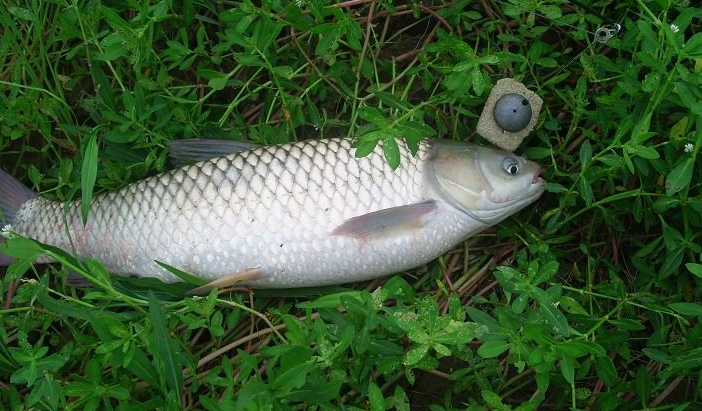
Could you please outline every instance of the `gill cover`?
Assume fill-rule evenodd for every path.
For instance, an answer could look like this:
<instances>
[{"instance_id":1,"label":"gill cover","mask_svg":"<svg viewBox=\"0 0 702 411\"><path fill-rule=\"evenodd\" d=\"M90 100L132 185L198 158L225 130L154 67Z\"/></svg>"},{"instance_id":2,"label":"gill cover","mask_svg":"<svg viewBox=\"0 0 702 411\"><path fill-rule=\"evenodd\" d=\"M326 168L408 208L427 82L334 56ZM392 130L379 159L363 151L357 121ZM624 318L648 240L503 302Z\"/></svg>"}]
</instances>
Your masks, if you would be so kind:
<instances>
[{"instance_id":1,"label":"gill cover","mask_svg":"<svg viewBox=\"0 0 702 411\"><path fill-rule=\"evenodd\" d=\"M432 149L428 164L429 171L427 175L430 180L430 187L437 191L437 195L444 201L456 208L469 214L479 206L483 186L476 160L478 146L438 140L432 143Z\"/></svg>"}]
</instances>

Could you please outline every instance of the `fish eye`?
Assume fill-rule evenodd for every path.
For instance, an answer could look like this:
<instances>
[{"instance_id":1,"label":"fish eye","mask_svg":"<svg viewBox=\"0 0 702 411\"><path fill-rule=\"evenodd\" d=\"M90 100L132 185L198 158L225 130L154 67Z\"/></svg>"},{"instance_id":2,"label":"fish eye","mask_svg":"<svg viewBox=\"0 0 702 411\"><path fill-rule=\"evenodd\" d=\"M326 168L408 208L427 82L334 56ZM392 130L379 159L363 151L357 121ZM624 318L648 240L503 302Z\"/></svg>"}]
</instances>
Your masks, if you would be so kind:
<instances>
[{"instance_id":1,"label":"fish eye","mask_svg":"<svg viewBox=\"0 0 702 411\"><path fill-rule=\"evenodd\" d=\"M516 175L519 171L519 167L518 163L514 158L510 157L506 157L503 161L503 168L508 174L512 175Z\"/></svg>"}]
</instances>

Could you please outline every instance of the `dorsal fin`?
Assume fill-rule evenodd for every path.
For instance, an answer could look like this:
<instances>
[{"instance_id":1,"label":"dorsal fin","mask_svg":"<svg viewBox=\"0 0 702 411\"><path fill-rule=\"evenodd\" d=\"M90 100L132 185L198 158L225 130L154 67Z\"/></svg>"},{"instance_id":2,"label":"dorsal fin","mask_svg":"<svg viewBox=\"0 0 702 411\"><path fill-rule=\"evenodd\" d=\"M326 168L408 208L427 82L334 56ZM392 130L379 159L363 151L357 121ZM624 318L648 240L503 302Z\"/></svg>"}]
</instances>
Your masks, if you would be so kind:
<instances>
[{"instance_id":1,"label":"dorsal fin","mask_svg":"<svg viewBox=\"0 0 702 411\"><path fill-rule=\"evenodd\" d=\"M0 225L9 224L13 223L16 213L22 204L31 199L37 197L37 194L25 186L15 178L0 169Z\"/></svg>"},{"instance_id":2,"label":"dorsal fin","mask_svg":"<svg viewBox=\"0 0 702 411\"><path fill-rule=\"evenodd\" d=\"M217 157L240 152L261 146L254 143L243 142L230 140L210 139L184 139L182 140L173 140L168 142L169 150L169 160L175 167L179 167L196 162L207 160Z\"/></svg>"}]
</instances>

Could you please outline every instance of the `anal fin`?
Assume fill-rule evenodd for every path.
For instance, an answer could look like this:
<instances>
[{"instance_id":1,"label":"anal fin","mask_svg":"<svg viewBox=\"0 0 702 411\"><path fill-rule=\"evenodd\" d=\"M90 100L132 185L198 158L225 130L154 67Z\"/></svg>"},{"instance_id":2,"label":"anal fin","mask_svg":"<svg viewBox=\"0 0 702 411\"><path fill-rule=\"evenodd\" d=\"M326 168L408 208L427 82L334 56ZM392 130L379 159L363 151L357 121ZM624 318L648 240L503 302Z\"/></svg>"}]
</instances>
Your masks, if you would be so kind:
<instances>
[{"instance_id":1,"label":"anal fin","mask_svg":"<svg viewBox=\"0 0 702 411\"><path fill-rule=\"evenodd\" d=\"M261 266L250 268L227 275L212 281L199 287L193 289L187 292L186 295L202 295L207 293L214 288L224 288L245 281L253 280L262 275L263 271Z\"/></svg>"},{"instance_id":2,"label":"anal fin","mask_svg":"<svg viewBox=\"0 0 702 411\"><path fill-rule=\"evenodd\" d=\"M351 237L364 241L371 238L384 236L399 232L413 231L421 228L429 217L436 213L438 207L436 201L431 200L424 202L384 209L348 219L341 225L332 231L329 235Z\"/></svg>"}]
</instances>

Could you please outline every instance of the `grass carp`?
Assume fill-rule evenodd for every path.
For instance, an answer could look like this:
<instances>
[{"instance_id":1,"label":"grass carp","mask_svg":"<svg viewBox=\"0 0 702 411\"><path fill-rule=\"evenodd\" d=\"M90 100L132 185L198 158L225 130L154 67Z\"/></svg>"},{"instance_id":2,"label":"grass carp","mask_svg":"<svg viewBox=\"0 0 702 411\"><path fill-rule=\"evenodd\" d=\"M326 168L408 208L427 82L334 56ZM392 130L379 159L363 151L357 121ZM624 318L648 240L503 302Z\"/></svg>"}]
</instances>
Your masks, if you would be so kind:
<instances>
[{"instance_id":1,"label":"grass carp","mask_svg":"<svg viewBox=\"0 0 702 411\"><path fill-rule=\"evenodd\" d=\"M204 289L240 283L262 288L284 288L317 286L366 280L410 269L431 261L467 237L498 223L536 200L545 189L539 166L518 156L482 146L438 140L423 140L415 156L401 143L399 168L393 170L385 159L380 144L367 157L355 158L351 138L302 141L271 146L244 147L204 142L174 147L181 153L194 148L204 160L169 171L94 197L86 225L82 223L79 201L68 205L42 198L0 170L0 208L13 232L69 251L79 257L99 260L112 274L156 277L167 283L181 280L154 262L158 260L210 282ZM0 253L0 265L11 261Z\"/></svg>"}]
</instances>

